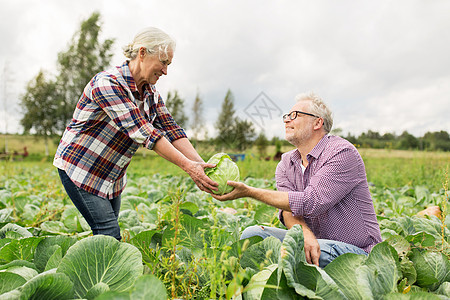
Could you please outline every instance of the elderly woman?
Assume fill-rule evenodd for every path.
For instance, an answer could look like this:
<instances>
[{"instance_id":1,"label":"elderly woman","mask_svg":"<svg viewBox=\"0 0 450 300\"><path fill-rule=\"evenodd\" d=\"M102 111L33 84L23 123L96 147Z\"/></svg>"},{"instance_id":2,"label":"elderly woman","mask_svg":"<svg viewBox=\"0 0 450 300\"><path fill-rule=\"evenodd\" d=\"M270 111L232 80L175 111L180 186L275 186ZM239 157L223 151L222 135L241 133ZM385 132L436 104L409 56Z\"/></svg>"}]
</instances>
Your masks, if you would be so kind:
<instances>
[{"instance_id":1,"label":"elderly woman","mask_svg":"<svg viewBox=\"0 0 450 300\"><path fill-rule=\"evenodd\" d=\"M78 102L71 122L65 130L56 153L53 164L57 167L63 185L70 198L89 224L94 234L109 235L121 240L118 218L122 192L126 184L126 171L131 159L141 145L180 167L190 176L201 190L209 192L218 185L204 174L204 168L215 166L205 163L190 143L184 130L178 126L167 109L155 86L160 76L167 75L167 70L172 60L176 43L164 32L156 28L146 28L137 34L132 42L124 48L124 55L129 59L120 66L96 74L86 86Z\"/></svg>"}]
</instances>

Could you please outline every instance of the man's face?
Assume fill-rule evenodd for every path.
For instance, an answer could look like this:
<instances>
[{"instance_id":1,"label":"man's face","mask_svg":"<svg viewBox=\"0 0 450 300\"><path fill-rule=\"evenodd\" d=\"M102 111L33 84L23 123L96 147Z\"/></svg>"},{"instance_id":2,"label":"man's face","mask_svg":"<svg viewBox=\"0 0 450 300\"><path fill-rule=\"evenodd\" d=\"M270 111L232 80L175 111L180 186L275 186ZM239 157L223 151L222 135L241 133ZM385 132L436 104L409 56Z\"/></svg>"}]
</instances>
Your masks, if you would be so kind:
<instances>
[{"instance_id":1,"label":"man's face","mask_svg":"<svg viewBox=\"0 0 450 300\"><path fill-rule=\"evenodd\" d=\"M313 133L314 123L316 118L312 116L297 113L297 117L293 120L288 117L284 120L285 126L285 137L288 142L297 147L303 144L308 141L312 137ZM300 101L295 104L289 112L297 111L301 111L306 113L310 113L309 106L309 101Z\"/></svg>"}]
</instances>

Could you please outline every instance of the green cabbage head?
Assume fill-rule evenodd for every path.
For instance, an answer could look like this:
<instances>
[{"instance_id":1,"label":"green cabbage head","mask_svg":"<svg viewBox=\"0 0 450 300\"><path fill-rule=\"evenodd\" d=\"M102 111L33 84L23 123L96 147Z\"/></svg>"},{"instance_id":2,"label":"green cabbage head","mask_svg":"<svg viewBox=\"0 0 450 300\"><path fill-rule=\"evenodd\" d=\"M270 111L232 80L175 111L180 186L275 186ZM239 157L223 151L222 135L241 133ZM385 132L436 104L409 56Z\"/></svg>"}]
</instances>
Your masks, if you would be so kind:
<instances>
[{"instance_id":1,"label":"green cabbage head","mask_svg":"<svg viewBox=\"0 0 450 300\"><path fill-rule=\"evenodd\" d=\"M211 157L207 163L216 164L216 167L212 168L206 168L205 172L208 177L219 184L218 191L213 191L214 194L222 195L231 192L234 188L226 184L228 180L235 181L239 181L240 177L239 169L237 165L231 160L230 156L225 153L217 153Z\"/></svg>"}]
</instances>

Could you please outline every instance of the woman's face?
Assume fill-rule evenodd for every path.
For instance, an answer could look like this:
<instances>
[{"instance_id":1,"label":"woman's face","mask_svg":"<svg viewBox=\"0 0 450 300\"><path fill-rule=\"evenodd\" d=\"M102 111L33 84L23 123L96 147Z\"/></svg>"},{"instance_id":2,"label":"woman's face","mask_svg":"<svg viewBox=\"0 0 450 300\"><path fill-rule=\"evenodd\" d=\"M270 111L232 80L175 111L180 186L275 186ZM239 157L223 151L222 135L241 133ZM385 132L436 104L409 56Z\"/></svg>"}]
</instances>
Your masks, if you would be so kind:
<instances>
[{"instance_id":1,"label":"woman's face","mask_svg":"<svg viewBox=\"0 0 450 300\"><path fill-rule=\"evenodd\" d=\"M168 65L170 65L172 61L173 55L173 50L167 51L167 56L163 54L150 54L146 52L142 61L142 74L144 81L150 84L154 85L158 81L159 77L163 75L167 75L167 71Z\"/></svg>"}]
</instances>

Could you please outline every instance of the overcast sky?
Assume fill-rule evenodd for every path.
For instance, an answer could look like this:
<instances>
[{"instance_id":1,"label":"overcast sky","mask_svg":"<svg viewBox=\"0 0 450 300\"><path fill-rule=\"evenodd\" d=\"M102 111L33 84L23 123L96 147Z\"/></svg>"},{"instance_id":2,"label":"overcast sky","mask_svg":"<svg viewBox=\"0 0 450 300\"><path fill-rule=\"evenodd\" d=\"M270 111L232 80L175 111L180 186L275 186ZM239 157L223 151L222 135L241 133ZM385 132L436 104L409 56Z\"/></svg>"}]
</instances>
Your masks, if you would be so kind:
<instances>
[{"instance_id":1,"label":"overcast sky","mask_svg":"<svg viewBox=\"0 0 450 300\"><path fill-rule=\"evenodd\" d=\"M368 130L400 134L405 130L419 137L429 131L450 130L450 1L417 1L413 0L391 1L240 1L204 0L198 1L76 0L1 0L0 20L1 114L0 132L21 132L19 99L27 83L36 76L40 69L55 73L57 53L66 50L69 42L81 23L95 11L101 12L102 38L116 39L112 64L117 65L124 61L120 47L129 42L140 29L150 26L162 28L177 41L177 48L167 76L161 77L157 86L164 98L169 90L177 90L186 103L185 111L189 116L197 91L204 101L204 116L210 136L214 135L214 124L228 88L234 95L237 115L254 123L257 132L264 131L267 136L284 136L284 128L280 115L290 110L297 94L313 90L328 103L334 112L334 128L341 128L344 133L359 134Z\"/></svg>"}]
</instances>

